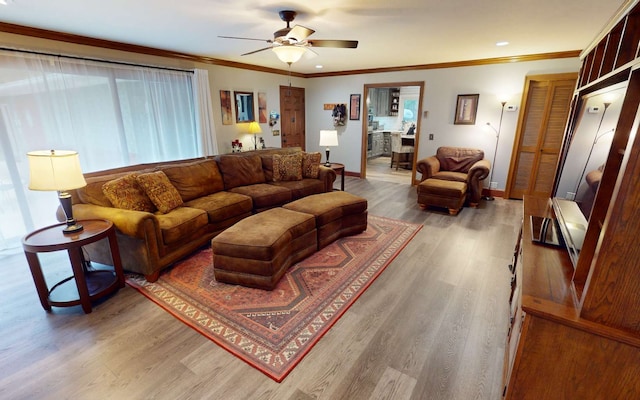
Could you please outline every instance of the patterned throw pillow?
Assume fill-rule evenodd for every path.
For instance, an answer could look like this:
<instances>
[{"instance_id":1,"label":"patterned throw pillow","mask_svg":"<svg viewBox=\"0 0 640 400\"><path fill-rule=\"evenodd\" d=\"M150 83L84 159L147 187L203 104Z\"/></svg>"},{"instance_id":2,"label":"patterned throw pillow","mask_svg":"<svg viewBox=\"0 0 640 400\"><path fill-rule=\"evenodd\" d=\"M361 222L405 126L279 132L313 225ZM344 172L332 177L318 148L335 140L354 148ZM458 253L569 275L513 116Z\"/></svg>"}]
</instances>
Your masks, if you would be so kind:
<instances>
[{"instance_id":1,"label":"patterned throw pillow","mask_svg":"<svg viewBox=\"0 0 640 400\"><path fill-rule=\"evenodd\" d=\"M132 173L107 182L102 185L102 190L104 194L115 208L140 211L154 212L156 208L150 198L146 195L145 191L141 188L136 179L137 173Z\"/></svg>"},{"instance_id":2,"label":"patterned throw pillow","mask_svg":"<svg viewBox=\"0 0 640 400\"><path fill-rule=\"evenodd\" d=\"M273 181L289 181L302 180L302 153L296 153L292 154L284 155L273 154Z\"/></svg>"},{"instance_id":3,"label":"patterned throw pillow","mask_svg":"<svg viewBox=\"0 0 640 400\"><path fill-rule=\"evenodd\" d=\"M319 169L321 158L321 153L319 152L309 153L303 152L302 169L303 178L312 178L317 179L319 175Z\"/></svg>"},{"instance_id":4,"label":"patterned throw pillow","mask_svg":"<svg viewBox=\"0 0 640 400\"><path fill-rule=\"evenodd\" d=\"M142 174L137 176L137 181L161 213L167 213L183 204L183 201L178 191L171 183L166 174L162 171L151 172L153 173Z\"/></svg>"}]
</instances>

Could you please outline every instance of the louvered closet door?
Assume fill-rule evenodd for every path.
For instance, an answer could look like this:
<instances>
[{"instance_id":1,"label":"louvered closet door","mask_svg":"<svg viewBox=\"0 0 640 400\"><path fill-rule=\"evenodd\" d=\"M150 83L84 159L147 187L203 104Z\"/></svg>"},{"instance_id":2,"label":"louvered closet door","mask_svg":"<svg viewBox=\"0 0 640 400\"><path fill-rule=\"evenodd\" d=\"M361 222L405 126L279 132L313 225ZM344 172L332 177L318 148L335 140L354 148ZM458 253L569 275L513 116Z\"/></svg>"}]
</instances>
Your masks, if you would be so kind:
<instances>
[{"instance_id":1,"label":"louvered closet door","mask_svg":"<svg viewBox=\"0 0 640 400\"><path fill-rule=\"evenodd\" d=\"M549 75L528 77L525 86L525 100L518 125L509 174L506 197L518 199L522 199L525 194L530 194L536 196L549 197L552 191L555 174L563 136L577 77L577 74L557 74Z\"/></svg>"}]
</instances>

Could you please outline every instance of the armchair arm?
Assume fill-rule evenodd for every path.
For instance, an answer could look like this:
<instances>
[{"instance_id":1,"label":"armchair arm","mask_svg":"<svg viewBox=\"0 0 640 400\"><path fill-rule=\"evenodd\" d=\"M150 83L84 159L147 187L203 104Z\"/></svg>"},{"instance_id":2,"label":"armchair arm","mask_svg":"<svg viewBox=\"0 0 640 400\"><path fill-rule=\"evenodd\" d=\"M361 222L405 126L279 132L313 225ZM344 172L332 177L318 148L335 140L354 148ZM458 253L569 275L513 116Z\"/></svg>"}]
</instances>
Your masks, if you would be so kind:
<instances>
[{"instance_id":1,"label":"armchair arm","mask_svg":"<svg viewBox=\"0 0 640 400\"><path fill-rule=\"evenodd\" d=\"M491 166L489 160L484 159L478 161L472 165L468 172L467 177L467 182L469 190L469 201L473 204L477 204L480 200L482 196L482 182L489 174Z\"/></svg>"},{"instance_id":2,"label":"armchair arm","mask_svg":"<svg viewBox=\"0 0 640 400\"><path fill-rule=\"evenodd\" d=\"M474 180L479 181L483 180L488 177L490 170L491 166L489 160L484 159L478 161L471 166L468 173L468 183Z\"/></svg>"},{"instance_id":3,"label":"armchair arm","mask_svg":"<svg viewBox=\"0 0 640 400\"><path fill-rule=\"evenodd\" d=\"M421 182L431 177L436 173L440 171L440 162L435 156L431 156L417 161L416 165L416 169L421 175Z\"/></svg>"},{"instance_id":4,"label":"armchair arm","mask_svg":"<svg viewBox=\"0 0 640 400\"><path fill-rule=\"evenodd\" d=\"M329 192L333 191L333 186L337 176L335 172L332 168L324 166L325 165L320 165L318 179L324 182L325 186L325 192Z\"/></svg>"}]
</instances>

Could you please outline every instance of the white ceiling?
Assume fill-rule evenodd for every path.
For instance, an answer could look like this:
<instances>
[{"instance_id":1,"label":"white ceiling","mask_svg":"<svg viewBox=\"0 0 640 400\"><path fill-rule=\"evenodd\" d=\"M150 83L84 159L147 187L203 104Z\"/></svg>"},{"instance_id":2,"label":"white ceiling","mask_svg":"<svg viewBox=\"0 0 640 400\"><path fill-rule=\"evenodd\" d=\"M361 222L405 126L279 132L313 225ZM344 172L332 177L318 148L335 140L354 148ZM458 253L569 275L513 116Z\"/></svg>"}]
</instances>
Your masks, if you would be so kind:
<instances>
[{"instance_id":1,"label":"white ceiling","mask_svg":"<svg viewBox=\"0 0 640 400\"><path fill-rule=\"evenodd\" d=\"M291 9L299 13L292 26L297 23L316 30L310 39L343 39L360 41L357 49L316 48L317 57L303 59L292 66L292 71L303 73L326 72L439 63L585 49L627 0L399 0L331 0L319 1L299 0L285 1L261 0L5 0L10 4L0 7L0 21L74 34L286 70L287 66L270 51L240 57L244 53L268 46L267 42L221 39L218 35L273 39L273 32L287 26L279 17L278 10ZM497 41L510 41L508 46L496 47ZM325 66L321 71L314 67L318 64Z\"/></svg>"}]
</instances>

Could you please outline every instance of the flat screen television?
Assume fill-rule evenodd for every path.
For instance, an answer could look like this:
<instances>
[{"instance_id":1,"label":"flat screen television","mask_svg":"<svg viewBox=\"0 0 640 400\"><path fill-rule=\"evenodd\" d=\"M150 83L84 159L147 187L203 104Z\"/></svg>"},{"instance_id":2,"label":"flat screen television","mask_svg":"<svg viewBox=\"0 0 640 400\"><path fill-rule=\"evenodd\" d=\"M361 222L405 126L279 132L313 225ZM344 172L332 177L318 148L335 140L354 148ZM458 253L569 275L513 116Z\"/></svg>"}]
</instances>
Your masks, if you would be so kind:
<instances>
[{"instance_id":1,"label":"flat screen television","mask_svg":"<svg viewBox=\"0 0 640 400\"><path fill-rule=\"evenodd\" d=\"M556 197L552 199L552 205L562 237L564 244L566 247L574 267L576 267L587 229L588 223L584 215L575 201L568 200Z\"/></svg>"}]
</instances>

